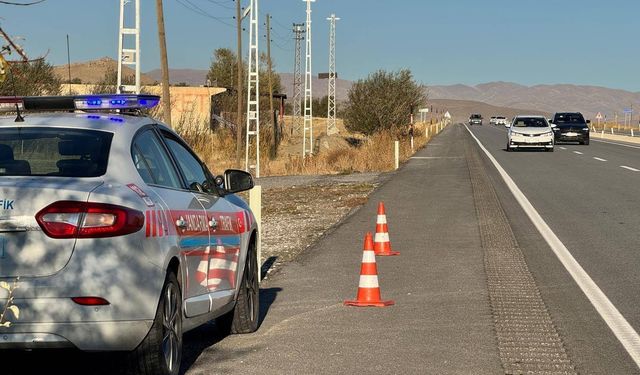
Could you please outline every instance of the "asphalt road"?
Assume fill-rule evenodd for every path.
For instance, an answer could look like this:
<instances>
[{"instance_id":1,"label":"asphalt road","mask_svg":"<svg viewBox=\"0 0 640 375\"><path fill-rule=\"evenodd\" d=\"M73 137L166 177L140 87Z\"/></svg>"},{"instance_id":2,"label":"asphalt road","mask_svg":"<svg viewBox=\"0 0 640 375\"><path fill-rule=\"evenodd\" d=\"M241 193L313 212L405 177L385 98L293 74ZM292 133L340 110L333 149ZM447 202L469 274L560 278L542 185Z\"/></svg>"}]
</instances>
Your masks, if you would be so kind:
<instances>
[{"instance_id":1,"label":"asphalt road","mask_svg":"<svg viewBox=\"0 0 640 375\"><path fill-rule=\"evenodd\" d=\"M189 333L187 344L199 348L188 355L186 374L227 373L295 374L299 373L466 374L525 373L517 367L528 363L538 373L630 374L639 372L634 362L540 235L504 183L462 125L449 127L378 189L367 204L293 263L263 284L263 323L256 334L215 339L215 325ZM534 152L505 152L506 135L504 129L485 126L471 129L505 169L581 265L635 329L639 328L640 277L635 269L640 265L639 238L640 173L620 166L640 169L639 149L593 141L590 146L560 145L554 153ZM383 298L394 299L397 305L383 309L347 308L341 302L356 295L362 235L373 230L377 201L386 202L392 246L402 254L398 257L377 259ZM510 284L504 281L521 273L526 281ZM521 264L512 263L499 264L502 256L522 260ZM517 354L512 343L520 341L529 347ZM525 298L522 303L507 299L518 293ZM526 350L545 352L532 359Z\"/></svg>"},{"instance_id":2,"label":"asphalt road","mask_svg":"<svg viewBox=\"0 0 640 375\"><path fill-rule=\"evenodd\" d=\"M598 140L594 136L590 145L558 144L554 153L531 151L505 152L506 130L501 127L483 126L470 129L506 171L578 262L636 331L640 330L640 314L637 307L640 302L640 254L638 250L640 242L640 170L640 145ZM504 185L498 182L495 186L530 267L558 328L562 333L570 355L580 373L617 374L638 373L638 369L598 314L551 252ZM494 172L493 180L499 182L501 178Z\"/></svg>"}]
</instances>

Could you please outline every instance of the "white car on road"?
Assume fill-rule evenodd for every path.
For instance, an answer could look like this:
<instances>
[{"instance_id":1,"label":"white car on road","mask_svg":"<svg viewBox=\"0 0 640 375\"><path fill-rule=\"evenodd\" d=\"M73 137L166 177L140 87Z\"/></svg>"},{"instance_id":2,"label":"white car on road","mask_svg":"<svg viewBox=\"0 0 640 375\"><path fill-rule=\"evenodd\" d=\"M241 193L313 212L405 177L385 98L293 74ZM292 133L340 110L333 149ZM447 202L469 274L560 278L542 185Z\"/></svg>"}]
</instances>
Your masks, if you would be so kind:
<instances>
[{"instance_id":1,"label":"white car on road","mask_svg":"<svg viewBox=\"0 0 640 375\"><path fill-rule=\"evenodd\" d=\"M519 148L541 148L547 151L553 152L554 148L554 135L552 129L547 120L542 116L520 115L515 117L508 131L508 139L506 149L508 151L512 151Z\"/></svg>"}]
</instances>

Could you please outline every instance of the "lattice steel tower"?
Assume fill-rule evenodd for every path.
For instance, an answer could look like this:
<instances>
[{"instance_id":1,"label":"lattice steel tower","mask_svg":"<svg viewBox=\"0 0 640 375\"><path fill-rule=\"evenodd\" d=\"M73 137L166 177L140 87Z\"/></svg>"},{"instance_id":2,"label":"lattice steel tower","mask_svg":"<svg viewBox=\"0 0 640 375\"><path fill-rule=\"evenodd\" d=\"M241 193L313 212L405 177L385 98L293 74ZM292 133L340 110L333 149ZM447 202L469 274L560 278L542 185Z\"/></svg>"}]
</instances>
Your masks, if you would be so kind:
<instances>
[{"instance_id":1,"label":"lattice steel tower","mask_svg":"<svg viewBox=\"0 0 640 375\"><path fill-rule=\"evenodd\" d=\"M132 0L120 0L120 12L119 27L118 50L117 83L117 93L140 93L140 4L140 0L135 0L135 14L129 12L130 16L134 16L134 27L125 27L125 14L126 6ZM122 85L123 74L122 70L123 66L132 66L135 71L135 85ZM135 41L130 41L132 36ZM131 44L133 44L134 48L130 48Z\"/></svg>"},{"instance_id":2,"label":"lattice steel tower","mask_svg":"<svg viewBox=\"0 0 640 375\"><path fill-rule=\"evenodd\" d=\"M301 60L301 44L304 39L304 24L298 24L294 23L293 28L295 44L293 87L293 119L292 134L300 131L302 124L302 92L303 88L302 83Z\"/></svg>"},{"instance_id":3,"label":"lattice steel tower","mask_svg":"<svg viewBox=\"0 0 640 375\"><path fill-rule=\"evenodd\" d=\"M258 0L250 0L249 13L250 20L248 72L247 89L247 106L246 129L245 169L247 171L255 168L255 178L260 177L260 135L259 131L260 127L259 88L259 54L258 45L259 35L258 12ZM250 157L255 156L255 164L250 164ZM251 152L253 146L255 153Z\"/></svg>"},{"instance_id":4,"label":"lattice steel tower","mask_svg":"<svg viewBox=\"0 0 640 375\"><path fill-rule=\"evenodd\" d=\"M302 0L307 3L306 18L306 49L305 66L305 86L304 109L303 143L303 157L309 155L313 155L313 126L312 93L312 51L311 16L311 3L316 1L314 0Z\"/></svg>"},{"instance_id":5,"label":"lattice steel tower","mask_svg":"<svg viewBox=\"0 0 640 375\"><path fill-rule=\"evenodd\" d=\"M326 19L330 21L329 53L329 69L328 92L328 101L327 124L327 135L339 133L336 125L336 77L335 54L336 21L341 19L335 16L335 13Z\"/></svg>"}]
</instances>

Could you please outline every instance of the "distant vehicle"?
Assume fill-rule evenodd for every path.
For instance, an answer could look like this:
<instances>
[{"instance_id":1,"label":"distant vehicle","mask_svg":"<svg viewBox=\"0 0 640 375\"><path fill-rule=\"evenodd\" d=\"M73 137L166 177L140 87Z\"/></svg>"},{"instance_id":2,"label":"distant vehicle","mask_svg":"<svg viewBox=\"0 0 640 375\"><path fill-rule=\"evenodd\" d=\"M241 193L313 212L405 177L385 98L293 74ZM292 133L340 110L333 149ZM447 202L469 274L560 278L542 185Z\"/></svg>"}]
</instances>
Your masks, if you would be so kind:
<instances>
[{"instance_id":1,"label":"distant vehicle","mask_svg":"<svg viewBox=\"0 0 640 375\"><path fill-rule=\"evenodd\" d=\"M551 126L553 129L555 142L577 142L583 145L589 145L589 126L590 122L589 120L585 120L582 114L578 112L559 112L554 115Z\"/></svg>"},{"instance_id":2,"label":"distant vehicle","mask_svg":"<svg viewBox=\"0 0 640 375\"><path fill-rule=\"evenodd\" d=\"M507 119L503 116L496 116L494 124L497 125L502 125L506 126L507 124Z\"/></svg>"},{"instance_id":3,"label":"distant vehicle","mask_svg":"<svg viewBox=\"0 0 640 375\"><path fill-rule=\"evenodd\" d=\"M469 125L482 125L482 121L483 119L481 115L482 114L471 114L469 118Z\"/></svg>"},{"instance_id":4,"label":"distant vehicle","mask_svg":"<svg viewBox=\"0 0 640 375\"><path fill-rule=\"evenodd\" d=\"M512 151L519 148L541 148L550 152L554 152L554 134L551 127L545 118L541 116L520 115L515 117L508 131L508 140L506 148L507 151Z\"/></svg>"},{"instance_id":5,"label":"distant vehicle","mask_svg":"<svg viewBox=\"0 0 640 375\"><path fill-rule=\"evenodd\" d=\"M490 120L489 124L491 125L495 125L496 123L497 117L493 116L490 119Z\"/></svg>"}]
</instances>

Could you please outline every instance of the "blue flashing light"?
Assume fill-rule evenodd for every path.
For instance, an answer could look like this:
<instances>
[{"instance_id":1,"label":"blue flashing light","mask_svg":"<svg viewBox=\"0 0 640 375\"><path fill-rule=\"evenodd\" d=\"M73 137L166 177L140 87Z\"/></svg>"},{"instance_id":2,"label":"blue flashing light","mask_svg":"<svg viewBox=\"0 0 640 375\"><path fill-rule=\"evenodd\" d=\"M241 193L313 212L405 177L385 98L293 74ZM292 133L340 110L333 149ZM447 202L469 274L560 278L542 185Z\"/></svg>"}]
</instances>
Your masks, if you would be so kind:
<instances>
[{"instance_id":1,"label":"blue flashing light","mask_svg":"<svg viewBox=\"0 0 640 375\"><path fill-rule=\"evenodd\" d=\"M86 102L88 106L101 106L102 104L102 100L100 99L87 99Z\"/></svg>"},{"instance_id":2,"label":"blue flashing light","mask_svg":"<svg viewBox=\"0 0 640 375\"><path fill-rule=\"evenodd\" d=\"M88 115L87 118L90 119L94 120L98 120L102 117L101 116L95 115Z\"/></svg>"},{"instance_id":3,"label":"blue flashing light","mask_svg":"<svg viewBox=\"0 0 640 375\"><path fill-rule=\"evenodd\" d=\"M115 117L110 117L109 120L113 122L122 123L124 122L124 119Z\"/></svg>"},{"instance_id":4,"label":"blue flashing light","mask_svg":"<svg viewBox=\"0 0 640 375\"><path fill-rule=\"evenodd\" d=\"M74 97L75 109L82 110L102 110L106 111L113 110L142 109L149 109L154 107L159 104L160 99L158 96L148 95L124 94L110 94L112 95L90 96L80 96Z\"/></svg>"}]
</instances>

